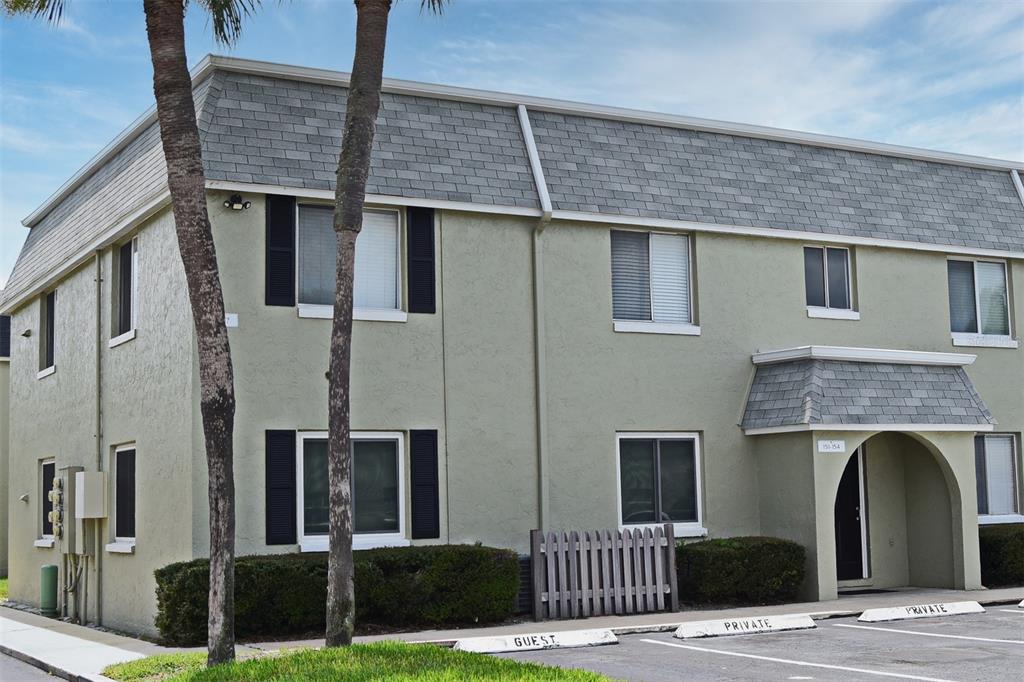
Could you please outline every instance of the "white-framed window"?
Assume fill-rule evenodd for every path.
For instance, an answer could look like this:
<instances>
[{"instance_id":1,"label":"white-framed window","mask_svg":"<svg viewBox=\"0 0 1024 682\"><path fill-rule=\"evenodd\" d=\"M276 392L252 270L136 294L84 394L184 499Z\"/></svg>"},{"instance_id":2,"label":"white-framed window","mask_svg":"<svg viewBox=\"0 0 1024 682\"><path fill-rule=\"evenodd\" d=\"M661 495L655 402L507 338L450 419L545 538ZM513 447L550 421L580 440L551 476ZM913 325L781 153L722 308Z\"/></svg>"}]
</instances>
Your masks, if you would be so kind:
<instances>
[{"instance_id":1,"label":"white-framed window","mask_svg":"<svg viewBox=\"0 0 1024 682\"><path fill-rule=\"evenodd\" d=\"M114 484L112 517L114 541L106 546L107 551L117 553L133 553L136 542L136 473L137 451L135 443L115 447L113 459L113 480Z\"/></svg>"},{"instance_id":2,"label":"white-framed window","mask_svg":"<svg viewBox=\"0 0 1024 682\"><path fill-rule=\"evenodd\" d=\"M852 277L852 261L850 248L820 245L808 245L803 247L806 306L808 317L856 320L860 318L859 312L854 311Z\"/></svg>"},{"instance_id":3,"label":"white-framed window","mask_svg":"<svg viewBox=\"0 0 1024 682\"><path fill-rule=\"evenodd\" d=\"M352 468L351 474L353 515L353 547L359 549L375 547L408 545L405 520L405 483L404 434L397 432L351 432ZM327 432L301 432L297 434L296 474L297 478L297 515L300 546L303 551L326 551L328 547L329 508L328 461Z\"/></svg>"},{"instance_id":4,"label":"white-framed window","mask_svg":"<svg viewBox=\"0 0 1024 682\"><path fill-rule=\"evenodd\" d=\"M642 527L673 523L677 537L691 537L707 535L703 525L701 483L700 442L699 434L694 432L665 433L661 432L621 432L616 434L616 459L618 494L618 517L620 527Z\"/></svg>"},{"instance_id":5,"label":"white-framed window","mask_svg":"<svg viewBox=\"0 0 1024 682\"><path fill-rule=\"evenodd\" d=\"M364 211L362 228L356 241L353 298L353 319L405 322L407 315L402 308L401 285L401 215L397 210L373 210ZM296 241L297 302L300 317L332 318L336 277L336 238L333 226L333 207L313 204L297 204Z\"/></svg>"},{"instance_id":6,"label":"white-framed window","mask_svg":"<svg viewBox=\"0 0 1024 682\"><path fill-rule=\"evenodd\" d=\"M50 495L53 485L53 481L56 476L56 467L54 459L45 459L40 461L38 470L39 509L40 515L38 539L33 543L38 548L48 548L53 546L55 539L54 526L51 513L55 507Z\"/></svg>"},{"instance_id":7,"label":"white-framed window","mask_svg":"<svg viewBox=\"0 0 1024 682\"><path fill-rule=\"evenodd\" d=\"M112 310L112 336L107 345L112 348L134 338L136 333L137 318L138 266L138 237L133 238L113 249L113 285L111 290Z\"/></svg>"},{"instance_id":8,"label":"white-framed window","mask_svg":"<svg viewBox=\"0 0 1024 682\"><path fill-rule=\"evenodd\" d=\"M1024 521L1020 508L1020 490L1019 467L1016 436L1012 434L987 434L975 436L975 456L979 523L1015 523Z\"/></svg>"},{"instance_id":9,"label":"white-framed window","mask_svg":"<svg viewBox=\"0 0 1024 682\"><path fill-rule=\"evenodd\" d=\"M56 323L56 289L40 296L40 313L39 326L40 330L39 349L39 370L36 378L43 378L55 373L55 349L56 335L55 331Z\"/></svg>"},{"instance_id":10,"label":"white-framed window","mask_svg":"<svg viewBox=\"0 0 1024 682\"><path fill-rule=\"evenodd\" d=\"M618 230L611 230L611 258L613 325L615 331L641 332L698 335L701 329L694 323L692 292L690 235Z\"/></svg>"},{"instance_id":11,"label":"white-framed window","mask_svg":"<svg viewBox=\"0 0 1024 682\"><path fill-rule=\"evenodd\" d=\"M1008 265L1005 261L981 259L949 258L947 262L947 272L951 337L954 345L1008 347L1015 348L1019 345L1012 337L1009 309Z\"/></svg>"}]
</instances>

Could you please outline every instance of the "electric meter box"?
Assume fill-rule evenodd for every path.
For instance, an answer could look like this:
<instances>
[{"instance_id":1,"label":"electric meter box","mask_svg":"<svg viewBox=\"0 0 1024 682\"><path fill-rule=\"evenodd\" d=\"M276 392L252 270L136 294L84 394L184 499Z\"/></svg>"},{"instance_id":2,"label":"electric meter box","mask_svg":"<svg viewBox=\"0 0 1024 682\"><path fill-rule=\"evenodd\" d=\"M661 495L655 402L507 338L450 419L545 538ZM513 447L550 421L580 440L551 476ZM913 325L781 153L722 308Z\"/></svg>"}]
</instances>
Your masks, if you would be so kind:
<instances>
[{"instance_id":1,"label":"electric meter box","mask_svg":"<svg viewBox=\"0 0 1024 682\"><path fill-rule=\"evenodd\" d=\"M77 471L75 475L75 519L97 519L106 518L105 477L104 472L97 472Z\"/></svg>"}]
</instances>

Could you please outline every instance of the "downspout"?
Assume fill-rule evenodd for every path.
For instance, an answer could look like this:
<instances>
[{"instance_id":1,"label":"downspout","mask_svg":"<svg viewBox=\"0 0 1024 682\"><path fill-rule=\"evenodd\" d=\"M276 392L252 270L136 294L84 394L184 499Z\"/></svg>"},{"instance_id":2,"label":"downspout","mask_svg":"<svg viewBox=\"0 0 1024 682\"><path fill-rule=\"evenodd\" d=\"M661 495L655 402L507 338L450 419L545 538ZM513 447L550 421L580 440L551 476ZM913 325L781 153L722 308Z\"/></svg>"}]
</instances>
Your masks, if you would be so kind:
<instances>
[{"instance_id":1,"label":"downspout","mask_svg":"<svg viewBox=\"0 0 1024 682\"><path fill-rule=\"evenodd\" d=\"M548 462L547 429L546 346L544 302L543 253L542 235L552 216L552 207L527 110L524 104L518 104L517 112L540 203L542 213L532 233L532 262L535 366L535 403L538 494L538 528L543 530L550 521L550 474Z\"/></svg>"},{"instance_id":2,"label":"downspout","mask_svg":"<svg viewBox=\"0 0 1024 682\"><path fill-rule=\"evenodd\" d=\"M102 308L102 250L97 250L95 255L96 273L95 277L96 285L96 307L95 370L95 446L96 472L103 472L102 425L102 369L101 365L103 348ZM95 621L97 625L102 625L102 585L101 572L103 552L103 544L101 535L102 521L93 519L90 523L94 525L94 557L96 580L95 598L96 602ZM88 583L88 571L85 578Z\"/></svg>"}]
</instances>

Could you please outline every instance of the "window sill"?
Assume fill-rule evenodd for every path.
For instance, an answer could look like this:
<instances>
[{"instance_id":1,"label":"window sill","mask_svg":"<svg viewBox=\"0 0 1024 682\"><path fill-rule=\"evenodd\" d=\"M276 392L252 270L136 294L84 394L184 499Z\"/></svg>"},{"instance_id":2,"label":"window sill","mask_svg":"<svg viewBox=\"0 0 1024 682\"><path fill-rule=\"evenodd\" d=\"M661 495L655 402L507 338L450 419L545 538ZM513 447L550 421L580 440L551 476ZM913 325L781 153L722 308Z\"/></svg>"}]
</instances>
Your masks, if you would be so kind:
<instances>
[{"instance_id":1,"label":"window sill","mask_svg":"<svg viewBox=\"0 0 1024 682\"><path fill-rule=\"evenodd\" d=\"M965 333L951 333L952 342L953 346L972 347L1008 348L1015 349L1019 347L1018 341L1009 336Z\"/></svg>"},{"instance_id":2,"label":"window sill","mask_svg":"<svg viewBox=\"0 0 1024 682\"><path fill-rule=\"evenodd\" d=\"M702 333L700 326L687 323L665 323L625 320L613 320L614 332L639 333L698 336Z\"/></svg>"},{"instance_id":3,"label":"window sill","mask_svg":"<svg viewBox=\"0 0 1024 682\"><path fill-rule=\"evenodd\" d=\"M978 515L978 521L979 525L1012 524L1024 523L1024 515L1020 514L1000 514L996 515Z\"/></svg>"},{"instance_id":4,"label":"window sill","mask_svg":"<svg viewBox=\"0 0 1024 682\"><path fill-rule=\"evenodd\" d=\"M700 524L688 523L673 523L675 538L698 537L706 537L708 533L707 529ZM620 525L618 530L637 530L662 528L664 524L633 524L629 525Z\"/></svg>"},{"instance_id":5,"label":"window sill","mask_svg":"<svg viewBox=\"0 0 1024 682\"><path fill-rule=\"evenodd\" d=\"M44 537L34 541L33 546L36 548L52 548L55 543L55 539L52 537Z\"/></svg>"},{"instance_id":6,"label":"window sill","mask_svg":"<svg viewBox=\"0 0 1024 682\"><path fill-rule=\"evenodd\" d=\"M353 313L353 320L400 322L406 322L408 317L405 310L384 309L354 308ZM333 307L328 305L299 304L297 307L298 311L298 317L313 319L333 319Z\"/></svg>"},{"instance_id":7,"label":"window sill","mask_svg":"<svg viewBox=\"0 0 1024 682\"><path fill-rule=\"evenodd\" d=\"M860 312L855 310L830 308L814 306L807 306L807 317L812 318L846 320L861 320Z\"/></svg>"},{"instance_id":8,"label":"window sill","mask_svg":"<svg viewBox=\"0 0 1024 682\"><path fill-rule=\"evenodd\" d=\"M411 545L410 540L398 533L384 533L380 534L371 534L353 535L353 550L371 549L385 547L402 547ZM300 538L300 552L327 552L329 548L327 536L311 536Z\"/></svg>"},{"instance_id":9,"label":"window sill","mask_svg":"<svg viewBox=\"0 0 1024 682\"><path fill-rule=\"evenodd\" d=\"M50 367L40 370L37 374L37 379L42 379L51 375L55 373L56 369L55 365L51 365Z\"/></svg>"},{"instance_id":10,"label":"window sill","mask_svg":"<svg viewBox=\"0 0 1024 682\"><path fill-rule=\"evenodd\" d=\"M136 338L136 330L132 329L113 338L108 341L108 348L113 348Z\"/></svg>"},{"instance_id":11,"label":"window sill","mask_svg":"<svg viewBox=\"0 0 1024 682\"><path fill-rule=\"evenodd\" d=\"M134 554L136 543L134 539L119 539L114 542L105 545L105 549L108 553L125 554Z\"/></svg>"}]
</instances>

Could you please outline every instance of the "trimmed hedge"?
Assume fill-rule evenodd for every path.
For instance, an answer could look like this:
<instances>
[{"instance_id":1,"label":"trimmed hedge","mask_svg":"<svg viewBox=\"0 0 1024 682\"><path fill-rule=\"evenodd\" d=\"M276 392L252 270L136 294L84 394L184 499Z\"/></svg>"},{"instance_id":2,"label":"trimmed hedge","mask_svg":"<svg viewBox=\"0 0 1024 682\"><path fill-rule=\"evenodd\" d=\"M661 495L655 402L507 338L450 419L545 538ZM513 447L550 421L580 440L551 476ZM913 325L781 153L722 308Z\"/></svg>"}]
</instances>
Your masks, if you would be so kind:
<instances>
[{"instance_id":1,"label":"trimmed hedge","mask_svg":"<svg viewBox=\"0 0 1024 682\"><path fill-rule=\"evenodd\" d=\"M988 588L1024 585L1024 524L1006 524L979 526L979 544L982 584Z\"/></svg>"},{"instance_id":2,"label":"trimmed hedge","mask_svg":"<svg viewBox=\"0 0 1024 682\"><path fill-rule=\"evenodd\" d=\"M800 545L791 541L769 537L738 537L707 540L689 544L679 543L676 548L678 584L682 601L699 604L759 604L788 602L796 599L805 575L805 549Z\"/></svg>"},{"instance_id":3,"label":"trimmed hedge","mask_svg":"<svg viewBox=\"0 0 1024 682\"><path fill-rule=\"evenodd\" d=\"M513 551L473 545L440 545L367 550L354 552L356 612L357 624L392 628L460 625L503 621L514 614L519 580L518 557ZM235 628L237 637L301 635L323 630L325 621L327 555L319 553L238 557L235 570ZM199 559L169 565L156 571L158 611L155 623L165 643L178 646L202 645L207 640L208 559Z\"/></svg>"}]
</instances>

